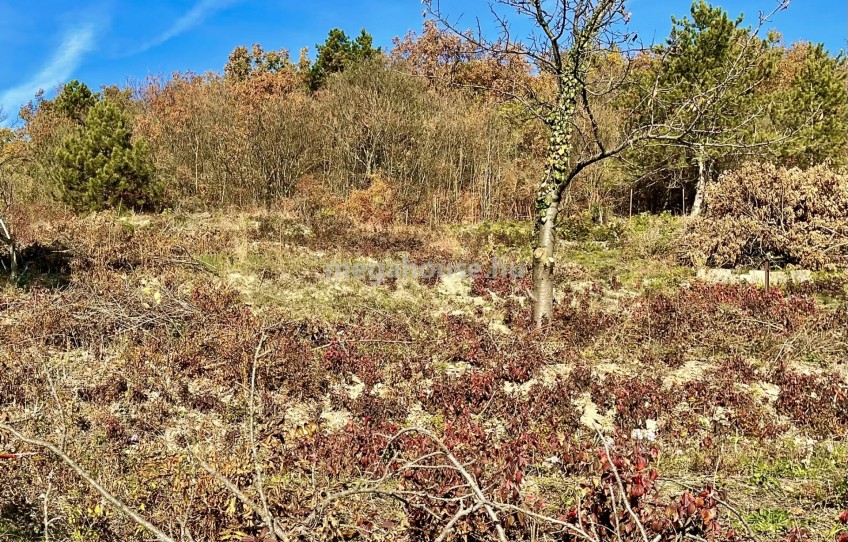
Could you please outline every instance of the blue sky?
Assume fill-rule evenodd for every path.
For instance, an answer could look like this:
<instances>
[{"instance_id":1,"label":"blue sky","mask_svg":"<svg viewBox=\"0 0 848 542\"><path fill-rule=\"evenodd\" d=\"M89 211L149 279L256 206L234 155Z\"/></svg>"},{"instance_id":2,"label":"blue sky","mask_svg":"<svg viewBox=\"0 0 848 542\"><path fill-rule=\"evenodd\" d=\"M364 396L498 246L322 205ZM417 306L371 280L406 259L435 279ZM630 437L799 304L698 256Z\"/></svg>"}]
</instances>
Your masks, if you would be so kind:
<instances>
[{"instance_id":1,"label":"blue sky","mask_svg":"<svg viewBox=\"0 0 848 542\"><path fill-rule=\"evenodd\" d=\"M188 70L201 73L210 70L221 70L232 48L259 42L267 49L288 48L296 59L299 48L322 42L328 30L336 26L354 34L364 27L374 35L376 44L389 48L393 37L422 27L422 6L419 0L324 0L308 2L300 0L82 0L74 1L42 0L38 3L9 0L0 2L0 49L6 53L0 58L0 105L10 117L42 87L49 94L58 83L78 78L96 89L105 84L124 84L150 76ZM802 39L825 43L833 53L846 47L846 0L792 0L789 10L778 15L773 24L789 43ZM661 40L668 34L671 14L687 14L691 0L631 0L632 26L646 41ZM461 25L471 26L477 14L484 20L488 9L482 0L442 0L443 9L461 21ZM770 11L776 0L714 0L734 15L744 13L754 19L760 10Z\"/></svg>"}]
</instances>

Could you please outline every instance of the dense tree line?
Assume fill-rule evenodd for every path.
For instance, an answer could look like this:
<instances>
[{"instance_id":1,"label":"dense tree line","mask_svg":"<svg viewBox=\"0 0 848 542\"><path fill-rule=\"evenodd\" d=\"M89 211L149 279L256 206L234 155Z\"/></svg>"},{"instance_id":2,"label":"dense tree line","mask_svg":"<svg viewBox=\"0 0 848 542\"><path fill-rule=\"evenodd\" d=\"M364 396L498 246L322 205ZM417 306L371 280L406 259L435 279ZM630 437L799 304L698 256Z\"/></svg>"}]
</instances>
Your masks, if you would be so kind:
<instances>
[{"instance_id":1,"label":"dense tree line","mask_svg":"<svg viewBox=\"0 0 848 542\"><path fill-rule=\"evenodd\" d=\"M378 182L393 193L387 219L417 222L519 218L534 214L534 191L544 171L551 124L525 105L532 100L556 102L557 79L542 62L492 49L486 50L430 21L422 31L396 39L390 52L377 49L364 29L355 39L333 29L311 62L305 49L295 63L286 50L266 51L259 45L235 48L221 74L178 73L169 78L154 78L133 89L105 88L98 94L76 81L66 84L52 101L39 96L20 112L24 122L11 139L17 140L15 168L19 198L59 197L77 210L119 206L141 209L161 207L276 206L300 197L318 198L317 207L331 207ZM705 183L751 159L804 168L823 163L845 166L848 131L848 70L844 57L831 55L820 45L801 43L786 47L775 33L752 39L741 21L703 2L694 3L690 16L674 21L668 43L636 53L596 52L585 65L587 79L597 82L627 78L613 93L592 101L591 115L578 106L574 118L576 148L594 146L593 129L602 143L630 130L627 122L645 122L622 114L634 109L649 88L668 90L649 113L655 122L683 122L680 103L702 94L709 100L709 89L731 69L740 52L756 49L756 60L711 107L712 115L692 114L691 137L674 146L655 141L624 151L617 161L584 167L563 196L565 207L594 209L599 217L610 211L688 211L701 207Z\"/></svg>"}]
</instances>

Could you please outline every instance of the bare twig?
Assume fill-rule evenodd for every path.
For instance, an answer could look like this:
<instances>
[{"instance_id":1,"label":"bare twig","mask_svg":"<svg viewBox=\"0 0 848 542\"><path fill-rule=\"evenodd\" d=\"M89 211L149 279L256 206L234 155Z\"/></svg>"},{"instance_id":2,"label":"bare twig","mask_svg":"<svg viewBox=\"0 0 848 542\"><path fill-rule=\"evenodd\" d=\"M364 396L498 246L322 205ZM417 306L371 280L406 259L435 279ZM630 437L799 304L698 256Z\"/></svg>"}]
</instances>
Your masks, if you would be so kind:
<instances>
[{"instance_id":1,"label":"bare twig","mask_svg":"<svg viewBox=\"0 0 848 542\"><path fill-rule=\"evenodd\" d=\"M632 508L630 504L621 478L611 453L608 443L600 431L596 431L599 437L604 446L606 452L607 460L615 477L621 496L624 506L635 522L642 536L644 542L650 542L646 531L639 517Z\"/></svg>"},{"instance_id":2,"label":"bare twig","mask_svg":"<svg viewBox=\"0 0 848 542\"><path fill-rule=\"evenodd\" d=\"M50 526L49 509L48 505L50 497L50 492L52 488L52 481L53 471L51 470L47 477L47 486L43 495L43 520L44 542L49 542L49 530Z\"/></svg>"},{"instance_id":3,"label":"bare twig","mask_svg":"<svg viewBox=\"0 0 848 542\"><path fill-rule=\"evenodd\" d=\"M249 397L249 437L255 472L257 490L259 494L261 504L263 508L264 516L272 522L268 526L272 540L277 541L277 537L275 533L274 519L270 512L266 496L264 490L263 473L258 453L258 448L255 436L255 402L256 376L259 359L264 355L262 351L267 336L262 332L259 338L252 361L251 375Z\"/></svg>"},{"instance_id":4,"label":"bare twig","mask_svg":"<svg viewBox=\"0 0 848 542\"><path fill-rule=\"evenodd\" d=\"M408 428L400 431L388 442L389 447L392 443L403 435L409 433L418 433L427 437L437 445L453 466L465 480L478 502L483 508L493 522L499 538L500 542L507 542L506 534L502 524L497 514L491 504L483 493L474 477L470 474L439 437L429 430L424 428Z\"/></svg>"},{"instance_id":5,"label":"bare twig","mask_svg":"<svg viewBox=\"0 0 848 542\"><path fill-rule=\"evenodd\" d=\"M736 508L726 501L720 498L713 492L710 497L733 514L746 530L747 537L751 540L758 541L759 539L745 519L744 515ZM674 479L666 478L659 478L663 481L672 483L690 491L697 492L700 490L690 485Z\"/></svg>"},{"instance_id":6,"label":"bare twig","mask_svg":"<svg viewBox=\"0 0 848 542\"><path fill-rule=\"evenodd\" d=\"M285 540L285 533L277 524L277 523L271 515L265 513L265 508L248 497L231 481L220 473L199 457L194 456L198 463L206 472L212 476L245 506L259 516L269 529L274 529L274 535Z\"/></svg>"},{"instance_id":7,"label":"bare twig","mask_svg":"<svg viewBox=\"0 0 848 542\"><path fill-rule=\"evenodd\" d=\"M461 505L457 512L444 527L434 542L443 542L452 531L458 521L474 513L480 506L479 504L475 504L467 508Z\"/></svg>"},{"instance_id":8,"label":"bare twig","mask_svg":"<svg viewBox=\"0 0 848 542\"><path fill-rule=\"evenodd\" d=\"M17 439L27 444L45 449L55 455L80 477L85 481L118 511L151 533L158 540L162 542L177 542L122 502L106 489L74 461L55 445L49 442L25 436L14 428L0 422L0 429L12 435Z\"/></svg>"}]
</instances>

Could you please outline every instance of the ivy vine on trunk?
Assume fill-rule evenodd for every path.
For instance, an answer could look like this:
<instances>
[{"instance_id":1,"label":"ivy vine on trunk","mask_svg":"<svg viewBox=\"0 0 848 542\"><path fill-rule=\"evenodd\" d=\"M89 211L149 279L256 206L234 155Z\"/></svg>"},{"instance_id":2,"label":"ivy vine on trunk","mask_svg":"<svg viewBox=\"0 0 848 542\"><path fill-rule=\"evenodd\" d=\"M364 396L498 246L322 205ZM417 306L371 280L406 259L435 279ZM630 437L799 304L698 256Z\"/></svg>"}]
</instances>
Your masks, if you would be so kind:
<instances>
[{"instance_id":1,"label":"ivy vine on trunk","mask_svg":"<svg viewBox=\"0 0 848 542\"><path fill-rule=\"evenodd\" d=\"M443 11L438 2L427 1L428 12L446 29L453 32L480 54L493 54L498 58L518 57L532 63L539 72L554 79L553 91L546 91L517 80L512 90L492 89L498 93L523 105L528 113L542 122L549 130L545 172L536 193L532 247L532 316L539 328L553 317L556 228L564 191L583 171L604 160L638 152L647 143L681 149L697 146L704 152L711 149L721 152L774 144L790 135L776 132L773 137L751 142L734 136L766 112L766 108L756 109L744 118L734 119L716 128L728 101L738 95L740 86L750 86L752 73L762 74L768 62L770 38L760 39L757 35L772 15L789 7L784 0L770 13L761 15L757 26L745 29L733 25L734 54L722 57L722 70L696 93L680 92L676 85L668 84L665 67L672 66L676 54L692 40L692 32L710 33L711 28L696 28L681 22L689 32L673 33L669 42L661 46L643 46L636 35L628 30L630 16L624 0L497 0L490 9L500 30L497 40L487 39L479 29L476 33L458 28ZM599 122L596 111L615 102L619 122L610 127ZM530 29L525 36L515 37L508 12L530 20ZM713 17L714 24L725 23L727 17ZM705 9L696 2L692 9Z\"/></svg>"}]
</instances>

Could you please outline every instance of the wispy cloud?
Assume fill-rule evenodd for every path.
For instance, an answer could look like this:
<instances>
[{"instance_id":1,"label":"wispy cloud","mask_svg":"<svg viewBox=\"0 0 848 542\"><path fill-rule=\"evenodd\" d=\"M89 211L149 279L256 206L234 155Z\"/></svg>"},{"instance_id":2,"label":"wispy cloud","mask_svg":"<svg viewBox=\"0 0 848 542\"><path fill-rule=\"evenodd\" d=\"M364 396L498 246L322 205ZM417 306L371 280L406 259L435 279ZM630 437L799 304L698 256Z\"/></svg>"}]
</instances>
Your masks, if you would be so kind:
<instances>
[{"instance_id":1,"label":"wispy cloud","mask_svg":"<svg viewBox=\"0 0 848 542\"><path fill-rule=\"evenodd\" d=\"M94 48L95 36L95 26L89 23L69 30L64 37L60 46L43 68L27 81L2 91L0 95L0 106L7 115L14 116L20 106L32 98L39 89L49 90L59 83L67 80L74 72L81 62L85 54Z\"/></svg>"},{"instance_id":2,"label":"wispy cloud","mask_svg":"<svg viewBox=\"0 0 848 542\"><path fill-rule=\"evenodd\" d=\"M208 17L237 0L199 0L189 11L175 21L163 32L134 51L133 54L141 53L168 41L180 35L201 23Z\"/></svg>"}]
</instances>

